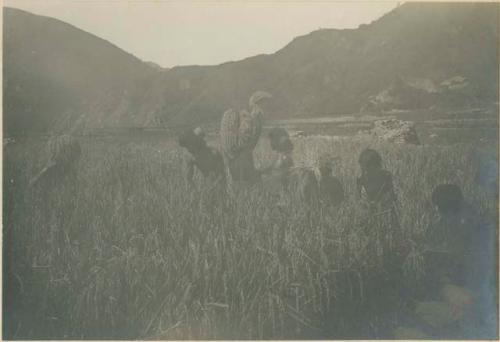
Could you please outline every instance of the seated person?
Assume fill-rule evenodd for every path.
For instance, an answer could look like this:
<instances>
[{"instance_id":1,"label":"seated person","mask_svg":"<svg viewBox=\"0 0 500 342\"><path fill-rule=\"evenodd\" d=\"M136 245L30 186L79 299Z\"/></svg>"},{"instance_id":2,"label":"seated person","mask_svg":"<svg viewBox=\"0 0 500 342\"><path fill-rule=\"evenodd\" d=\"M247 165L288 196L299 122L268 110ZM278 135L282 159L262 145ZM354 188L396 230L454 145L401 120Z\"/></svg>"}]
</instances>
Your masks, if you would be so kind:
<instances>
[{"instance_id":1,"label":"seated person","mask_svg":"<svg viewBox=\"0 0 500 342\"><path fill-rule=\"evenodd\" d=\"M357 187L358 195L366 200L369 206L369 213L366 222L364 223L367 234L371 234L382 242L385 258L394 252L397 254L384 261L384 263L390 263L393 267L401 268L401 254L404 253L404 243L397 210L397 199L394 190L392 176L390 172L382 168L382 159L379 153L372 149L366 148L360 154L359 159L359 163L361 170L361 175L357 180Z\"/></svg>"},{"instance_id":2,"label":"seated person","mask_svg":"<svg viewBox=\"0 0 500 342\"><path fill-rule=\"evenodd\" d=\"M321 202L325 205L337 206L344 201L344 192L342 184L333 174L333 165L336 160L337 159L328 155L324 155L319 158L319 167L318 167L320 176L319 183L319 188L320 198Z\"/></svg>"},{"instance_id":3,"label":"seated person","mask_svg":"<svg viewBox=\"0 0 500 342\"><path fill-rule=\"evenodd\" d=\"M415 312L419 318L428 324L423 326L431 327L430 332L436 337L459 338L490 338L495 335L498 319L495 305L496 283L495 271L498 267L495 255L495 230L482 219L472 207L465 202L460 188L453 184L437 185L432 194L432 201L437 210L438 218L426 231L424 254L425 278L420 299L425 301L417 304ZM439 322L433 318L439 311L444 319Z\"/></svg>"},{"instance_id":4,"label":"seated person","mask_svg":"<svg viewBox=\"0 0 500 342\"><path fill-rule=\"evenodd\" d=\"M361 170L361 175L357 180L357 186L358 194L362 196L364 195L372 207L383 207L381 208L393 207L396 201L396 198L393 186L392 177L390 172L382 168L382 159L379 153L372 149L367 148L361 152L359 159L359 163Z\"/></svg>"}]
</instances>

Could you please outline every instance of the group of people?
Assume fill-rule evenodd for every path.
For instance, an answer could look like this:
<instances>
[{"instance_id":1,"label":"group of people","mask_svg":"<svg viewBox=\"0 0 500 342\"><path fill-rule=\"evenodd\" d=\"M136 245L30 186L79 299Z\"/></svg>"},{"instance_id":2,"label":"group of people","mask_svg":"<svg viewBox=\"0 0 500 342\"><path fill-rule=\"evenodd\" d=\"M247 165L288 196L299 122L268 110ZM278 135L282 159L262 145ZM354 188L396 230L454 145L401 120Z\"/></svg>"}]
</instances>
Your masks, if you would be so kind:
<instances>
[{"instance_id":1,"label":"group of people","mask_svg":"<svg viewBox=\"0 0 500 342\"><path fill-rule=\"evenodd\" d=\"M408 316L408 327L399 331L401 337L424 336L439 337L439 331L448 331L447 337L463 337L463 332L484 331L484 335L471 336L494 337L497 319L495 302L496 287L496 226L483 218L464 200L461 189L455 184L442 184L435 187L430 199L436 209L438 219L430 225L417 245L423 256L425 278L422 282L422 291L413 294L405 300L413 305ZM220 133L225 132L220 150L208 145L202 128L184 131L178 138L178 144L189 152L186 175L189 184L194 184L196 171L219 191L221 195L231 199L235 190L253 188L258 184L265 184L260 188L276 192L282 198L295 197L307 208L329 207L336 208L345 200L344 186L334 174L335 157L323 154L318 158L316 172L309 168L295 166L293 158L294 145L287 130L277 127L270 130L266 136L275 159L263 167L254 167L253 150L259 139L261 128L259 103L270 95L263 92L257 92L249 99L251 113L230 111L225 112ZM364 198L369 208L367 218L362 224L366 235L372 243L367 246L368 253L373 253L372 261L381 263L386 272L391 274L389 283L383 279L378 287L405 295L404 288L390 285L400 281L404 262L410 249L404 234L398 213L398 204L391 173L383 168L383 161L380 154L372 148L365 148L359 156L360 175L357 179L357 196ZM77 141L69 136L60 136L49 140L50 159L46 166L30 182L31 187L40 184L44 190L55 187L63 177L75 179L76 161L81 157L81 148ZM449 314L447 319L436 318L436 312ZM381 280L374 275L373 283Z\"/></svg>"},{"instance_id":2,"label":"group of people","mask_svg":"<svg viewBox=\"0 0 500 342\"><path fill-rule=\"evenodd\" d=\"M429 226L419 244L424 260L424 278L420 292L412 293L411 298L406 298L411 308L408 312L408 327L400 328L395 334L402 338L423 337L438 337L458 338L466 336L490 336L495 334L495 315L487 315L495 312L494 300L495 288L495 228L489 225L467 204L459 187L453 184L442 184L435 187L432 193L431 200L437 211L438 220ZM403 262L408 251L398 217L397 200L391 173L383 168L382 158L377 151L367 148L360 153L358 161L361 173L357 180L357 191L369 204L368 234L377 227L384 251L382 258L386 270L395 274L402 273ZM271 176L286 194L298 187L303 201L307 203L321 203L337 207L344 199L344 191L341 183L333 174L331 157L321 157L318 163L319 181L312 170L295 168L292 156L293 144L287 131L281 128L274 128L269 132L268 137L271 148L276 154L274 161L266 167L256 170L251 184ZM188 162L187 180L192 184L195 168L208 179L225 184L228 176L224 163L224 158L218 150L207 145L203 131L198 128L185 132L178 138L179 145L187 149L191 156ZM437 317L449 312L447 319Z\"/></svg>"},{"instance_id":3,"label":"group of people","mask_svg":"<svg viewBox=\"0 0 500 342\"><path fill-rule=\"evenodd\" d=\"M442 331L449 338L477 337L489 338L497 334L496 282L498 266L496 256L496 225L489 223L465 201L461 189L455 184L442 184L435 187L430 199L436 209L438 219L429 226L422 239L418 243L423 256L425 278L422 282L422 290L405 299L410 305L406 327L399 329L396 335L402 338L442 337ZM200 128L185 131L178 138L178 144L189 152L186 175L189 184L194 184L196 172L223 192L223 196L232 194L236 188L250 188L259 183L269 182L265 189L277 188L279 196L296 196L309 208L321 206L338 207L345 199L343 184L334 175L335 158L328 155L319 156L316 172L309 168L295 166L293 156L294 145L287 131L282 128L274 128L266 135L275 157L272 162L261 168L254 167L253 150L259 139L262 127L260 102L271 96L264 92L256 92L250 99L250 113L244 111L240 113L230 110L225 113L221 125L221 150L207 145L204 131ZM365 148L359 156L360 175L357 179L357 195L365 199L369 209L369 215L364 224L366 234L374 234L372 241L377 240L382 246L382 265L392 276L393 283L401 280L403 262L408 254L408 248L399 219L397 200L391 173L383 168L383 161L380 154L372 148ZM49 189L60 183L61 178L76 179L76 164L82 152L78 141L70 136L59 136L49 140L50 159L47 164L30 182L30 186L41 184L43 189ZM395 287L397 292L404 293L404 289ZM371 244L367 249L377 249Z\"/></svg>"},{"instance_id":4,"label":"group of people","mask_svg":"<svg viewBox=\"0 0 500 342\"><path fill-rule=\"evenodd\" d=\"M205 139L205 134L200 127L193 130L189 130L180 135L178 139L179 145L187 150L190 156L187 160L187 169L186 174L188 183L193 184L196 170L205 178L227 187L230 180L244 187L252 186L259 182L264 182L269 188L276 188L290 192L297 192L301 199L310 204L316 201L336 206L344 200L344 192L342 184L333 174L333 164L336 159L326 155L319 158L318 165L319 178L311 168L301 167L295 167L292 155L294 147L287 130L280 128L274 128L268 132L268 137L271 149L274 153L274 159L267 165L257 169L253 164L248 166L248 170L243 170L239 165L231 169L226 167L223 156L217 149L208 145Z\"/></svg>"}]
</instances>

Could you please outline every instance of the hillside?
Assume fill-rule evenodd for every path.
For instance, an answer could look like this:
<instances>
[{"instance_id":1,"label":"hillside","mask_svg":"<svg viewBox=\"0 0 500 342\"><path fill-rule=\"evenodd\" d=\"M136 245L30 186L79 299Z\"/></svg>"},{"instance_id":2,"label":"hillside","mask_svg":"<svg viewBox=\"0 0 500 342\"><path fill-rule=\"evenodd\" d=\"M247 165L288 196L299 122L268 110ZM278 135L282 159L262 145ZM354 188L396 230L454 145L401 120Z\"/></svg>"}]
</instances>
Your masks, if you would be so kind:
<instances>
[{"instance_id":1,"label":"hillside","mask_svg":"<svg viewBox=\"0 0 500 342\"><path fill-rule=\"evenodd\" d=\"M174 68L166 77L169 81L164 83L166 99L171 103L180 102L185 110L179 114L177 110L167 111L166 116L180 122L190 119L194 121L218 116L228 104L245 105L248 95L254 89L264 89L273 93L275 97L270 115L280 117L333 115L359 112L384 90L394 96L394 89L403 90L404 96L394 106L405 107L426 106L465 107L496 100L498 89L498 54L498 4L435 4L411 3L401 6L377 21L353 30L323 29L295 39L276 54L257 56L241 61L208 68ZM464 79L462 86L452 90L445 85L457 78ZM191 88L183 92L171 90L176 83L190 84ZM421 85L431 84L431 90Z\"/></svg>"},{"instance_id":2,"label":"hillside","mask_svg":"<svg viewBox=\"0 0 500 342\"><path fill-rule=\"evenodd\" d=\"M135 57L99 38L58 20L35 15L15 9L4 8L3 56L4 98L4 122L6 131L41 130L65 130L81 114L87 114L88 121L96 124L101 122L105 125L117 123L124 124L134 121L133 114L136 105L140 104L145 86L156 71Z\"/></svg>"},{"instance_id":3,"label":"hillside","mask_svg":"<svg viewBox=\"0 0 500 342\"><path fill-rule=\"evenodd\" d=\"M56 20L9 9L4 10L4 91L6 130L52 127L53 123L68 113L87 113L87 127L144 125L193 124L218 120L225 108L246 106L249 95L258 88L272 92L275 98L267 115L274 118L336 115L357 112L437 106L465 108L498 101L498 4L492 3L408 3L397 8L373 23L354 29L323 29L297 38L274 54L257 56L216 66L189 66L160 69L136 58L96 37Z\"/></svg>"}]
</instances>

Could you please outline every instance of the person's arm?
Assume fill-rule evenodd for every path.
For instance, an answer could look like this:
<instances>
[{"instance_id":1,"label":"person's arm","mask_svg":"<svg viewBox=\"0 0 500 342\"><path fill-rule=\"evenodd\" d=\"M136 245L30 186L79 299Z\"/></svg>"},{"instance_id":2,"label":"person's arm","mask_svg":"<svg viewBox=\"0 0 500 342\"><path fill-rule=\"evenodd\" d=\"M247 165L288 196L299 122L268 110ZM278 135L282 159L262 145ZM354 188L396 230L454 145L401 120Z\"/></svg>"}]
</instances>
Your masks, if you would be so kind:
<instances>
[{"instance_id":1,"label":"person's arm","mask_svg":"<svg viewBox=\"0 0 500 342\"><path fill-rule=\"evenodd\" d=\"M268 165L264 167L259 168L257 171L262 175L263 175L267 174L271 172L273 168L273 167L272 163L271 165Z\"/></svg>"},{"instance_id":2,"label":"person's arm","mask_svg":"<svg viewBox=\"0 0 500 342\"><path fill-rule=\"evenodd\" d=\"M362 198L363 186L363 184L362 177L358 177L356 183L356 192L357 198Z\"/></svg>"},{"instance_id":3,"label":"person's arm","mask_svg":"<svg viewBox=\"0 0 500 342\"><path fill-rule=\"evenodd\" d=\"M273 169L275 169L277 161L277 160L275 157L272 161L267 164L267 166L262 167L257 170L261 175L264 175L269 173L273 171Z\"/></svg>"},{"instance_id":4,"label":"person's arm","mask_svg":"<svg viewBox=\"0 0 500 342\"><path fill-rule=\"evenodd\" d=\"M397 198L396 193L394 189L392 174L390 172L386 171L385 175L384 188L384 193L389 197L388 199L394 203L397 203Z\"/></svg>"},{"instance_id":5,"label":"person's arm","mask_svg":"<svg viewBox=\"0 0 500 342\"><path fill-rule=\"evenodd\" d=\"M338 203L342 203L343 202L345 198L345 194L343 186L340 180L336 179L337 187L337 192L338 200L337 198Z\"/></svg>"},{"instance_id":6,"label":"person's arm","mask_svg":"<svg viewBox=\"0 0 500 342\"><path fill-rule=\"evenodd\" d=\"M186 176L187 184L190 186L194 186L194 177L195 165L193 161L192 160L188 160L186 163Z\"/></svg>"}]
</instances>

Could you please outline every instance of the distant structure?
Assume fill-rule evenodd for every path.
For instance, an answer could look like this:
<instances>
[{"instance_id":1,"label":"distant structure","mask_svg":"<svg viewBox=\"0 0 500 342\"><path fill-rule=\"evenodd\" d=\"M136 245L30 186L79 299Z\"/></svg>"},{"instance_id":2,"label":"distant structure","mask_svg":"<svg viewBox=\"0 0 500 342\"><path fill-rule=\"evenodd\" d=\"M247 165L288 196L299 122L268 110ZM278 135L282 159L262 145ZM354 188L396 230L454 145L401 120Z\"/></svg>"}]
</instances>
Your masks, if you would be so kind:
<instances>
[{"instance_id":1,"label":"distant structure","mask_svg":"<svg viewBox=\"0 0 500 342\"><path fill-rule=\"evenodd\" d=\"M263 111L259 105L262 100L273 97L269 93L262 91L257 91L250 97L249 102L250 112L243 110L239 113L232 109L227 110L223 115L220 127L220 144L228 176L229 186L234 181L254 182L258 179L259 175L255 168L253 156L253 151L260 137L262 130L262 119Z\"/></svg>"},{"instance_id":2,"label":"distant structure","mask_svg":"<svg viewBox=\"0 0 500 342\"><path fill-rule=\"evenodd\" d=\"M307 136L306 132L300 130L295 132L292 135L292 137L297 138L302 138Z\"/></svg>"},{"instance_id":3,"label":"distant structure","mask_svg":"<svg viewBox=\"0 0 500 342\"><path fill-rule=\"evenodd\" d=\"M374 122L374 127L370 132L372 136L390 142L404 144L409 144L420 145L420 141L414 123L410 121L405 121L394 119L389 119L387 120L378 120Z\"/></svg>"}]
</instances>

